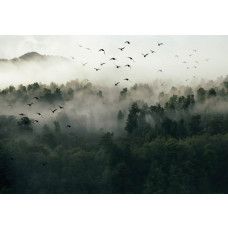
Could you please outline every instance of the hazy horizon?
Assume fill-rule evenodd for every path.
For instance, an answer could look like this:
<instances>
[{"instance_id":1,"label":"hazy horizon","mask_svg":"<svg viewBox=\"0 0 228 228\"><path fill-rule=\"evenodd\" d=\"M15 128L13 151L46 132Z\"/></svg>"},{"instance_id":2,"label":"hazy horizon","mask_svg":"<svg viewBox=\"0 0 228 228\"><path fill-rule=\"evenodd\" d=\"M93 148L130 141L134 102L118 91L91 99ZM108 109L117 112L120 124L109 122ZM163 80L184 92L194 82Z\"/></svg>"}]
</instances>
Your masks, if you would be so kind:
<instances>
[{"instance_id":1,"label":"hazy horizon","mask_svg":"<svg viewBox=\"0 0 228 228\"><path fill-rule=\"evenodd\" d=\"M34 82L49 83L53 81L57 83L64 83L77 78L80 80L89 79L92 83L106 85L113 85L115 81L119 81L123 84L129 85L129 83L122 80L127 77L131 79L132 83L151 83L155 80L167 81L186 85L189 83L199 83L201 79L214 80L221 76L225 77L228 73L228 68L226 61L228 54L228 36L125 36L41 36L32 36L0 36L0 59L11 59L22 55L28 52L37 52L43 55L47 55L62 56L72 60L72 66L70 67L60 62L48 64L44 66L38 63L29 67L29 64L20 68L10 67L4 68L0 65L1 88L11 85L27 84ZM142 55L142 53L150 53L145 59ZM114 64L121 65L121 69L116 69ZM97 50L102 48L105 50L106 54ZM127 58L130 56L136 61L134 62ZM158 46L157 42L161 42L165 45ZM100 62L106 62L104 66L100 66ZM125 66L126 64L131 64L131 69ZM130 45L125 43L126 39L130 41ZM86 62L89 62L85 67L81 64ZM100 68L101 70L97 72L93 68ZM112 56L116 58L116 61L111 61ZM118 50L122 47L126 48L122 51ZM157 52L152 54L150 50ZM163 72L158 72L161 68ZM90 50L85 49L90 47ZM179 58L175 57L177 54Z\"/></svg>"}]
</instances>

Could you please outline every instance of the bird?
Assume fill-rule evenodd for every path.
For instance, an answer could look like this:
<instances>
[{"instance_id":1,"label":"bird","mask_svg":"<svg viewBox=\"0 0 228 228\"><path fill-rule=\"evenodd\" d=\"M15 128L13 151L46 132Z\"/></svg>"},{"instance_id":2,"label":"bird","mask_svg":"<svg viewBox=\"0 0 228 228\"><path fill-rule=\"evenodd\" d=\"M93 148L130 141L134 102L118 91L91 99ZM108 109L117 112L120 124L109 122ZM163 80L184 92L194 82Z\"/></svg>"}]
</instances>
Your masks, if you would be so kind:
<instances>
[{"instance_id":1,"label":"bird","mask_svg":"<svg viewBox=\"0 0 228 228\"><path fill-rule=\"evenodd\" d=\"M34 120L34 122L39 123L39 121L38 120Z\"/></svg>"},{"instance_id":2,"label":"bird","mask_svg":"<svg viewBox=\"0 0 228 228\"><path fill-rule=\"evenodd\" d=\"M193 54L189 54L189 57L193 56L191 55Z\"/></svg>"},{"instance_id":3,"label":"bird","mask_svg":"<svg viewBox=\"0 0 228 228\"><path fill-rule=\"evenodd\" d=\"M157 52L154 52L156 51L150 50L152 54Z\"/></svg>"},{"instance_id":4,"label":"bird","mask_svg":"<svg viewBox=\"0 0 228 228\"><path fill-rule=\"evenodd\" d=\"M100 63L101 67L102 66L107 63Z\"/></svg>"},{"instance_id":5,"label":"bird","mask_svg":"<svg viewBox=\"0 0 228 228\"><path fill-rule=\"evenodd\" d=\"M210 59L206 59L204 60L208 62L209 60Z\"/></svg>"},{"instance_id":6,"label":"bird","mask_svg":"<svg viewBox=\"0 0 228 228\"><path fill-rule=\"evenodd\" d=\"M100 49L99 52L101 51L104 52L105 55L105 50L104 49Z\"/></svg>"},{"instance_id":7,"label":"bird","mask_svg":"<svg viewBox=\"0 0 228 228\"><path fill-rule=\"evenodd\" d=\"M42 113L37 113L37 114L43 118L44 117L40 114Z\"/></svg>"},{"instance_id":8,"label":"bird","mask_svg":"<svg viewBox=\"0 0 228 228\"><path fill-rule=\"evenodd\" d=\"M79 45L77 46L82 47L82 45Z\"/></svg>"},{"instance_id":9,"label":"bird","mask_svg":"<svg viewBox=\"0 0 228 228\"><path fill-rule=\"evenodd\" d=\"M97 68L93 68L97 71L101 70L98 68Z\"/></svg>"},{"instance_id":10,"label":"bird","mask_svg":"<svg viewBox=\"0 0 228 228\"><path fill-rule=\"evenodd\" d=\"M32 98L38 100L40 99L37 97Z\"/></svg>"},{"instance_id":11,"label":"bird","mask_svg":"<svg viewBox=\"0 0 228 228\"><path fill-rule=\"evenodd\" d=\"M173 57L180 58L178 57L180 56L176 55Z\"/></svg>"},{"instance_id":12,"label":"bird","mask_svg":"<svg viewBox=\"0 0 228 228\"><path fill-rule=\"evenodd\" d=\"M116 60L116 58L112 58L109 60Z\"/></svg>"},{"instance_id":13,"label":"bird","mask_svg":"<svg viewBox=\"0 0 228 228\"><path fill-rule=\"evenodd\" d=\"M33 104L34 103L28 103L30 104L26 104L31 107Z\"/></svg>"},{"instance_id":14,"label":"bird","mask_svg":"<svg viewBox=\"0 0 228 228\"><path fill-rule=\"evenodd\" d=\"M88 62L84 63L81 64L84 66L88 63Z\"/></svg>"},{"instance_id":15,"label":"bird","mask_svg":"<svg viewBox=\"0 0 228 228\"><path fill-rule=\"evenodd\" d=\"M115 65L117 69L121 68L121 66L119 65Z\"/></svg>"},{"instance_id":16,"label":"bird","mask_svg":"<svg viewBox=\"0 0 228 228\"><path fill-rule=\"evenodd\" d=\"M133 58L131 57L126 57L128 58L134 62L135 62Z\"/></svg>"},{"instance_id":17,"label":"bird","mask_svg":"<svg viewBox=\"0 0 228 228\"><path fill-rule=\"evenodd\" d=\"M21 113L18 115L23 116L26 114Z\"/></svg>"},{"instance_id":18,"label":"bird","mask_svg":"<svg viewBox=\"0 0 228 228\"><path fill-rule=\"evenodd\" d=\"M159 43L158 41L158 46L164 45L162 44L164 43Z\"/></svg>"},{"instance_id":19,"label":"bird","mask_svg":"<svg viewBox=\"0 0 228 228\"><path fill-rule=\"evenodd\" d=\"M157 71L159 72L163 72L163 70L161 69L159 70Z\"/></svg>"},{"instance_id":20,"label":"bird","mask_svg":"<svg viewBox=\"0 0 228 228\"><path fill-rule=\"evenodd\" d=\"M194 66L195 69L198 67Z\"/></svg>"},{"instance_id":21,"label":"bird","mask_svg":"<svg viewBox=\"0 0 228 228\"><path fill-rule=\"evenodd\" d=\"M128 64L126 64L125 67L127 67L131 69L131 66Z\"/></svg>"},{"instance_id":22,"label":"bird","mask_svg":"<svg viewBox=\"0 0 228 228\"><path fill-rule=\"evenodd\" d=\"M182 63L186 64L188 62L184 61Z\"/></svg>"},{"instance_id":23,"label":"bird","mask_svg":"<svg viewBox=\"0 0 228 228\"><path fill-rule=\"evenodd\" d=\"M117 82L116 84L115 82L115 86L116 86L121 82Z\"/></svg>"},{"instance_id":24,"label":"bird","mask_svg":"<svg viewBox=\"0 0 228 228\"><path fill-rule=\"evenodd\" d=\"M41 162L42 166L46 166L47 164L47 162L42 162L42 164Z\"/></svg>"},{"instance_id":25,"label":"bird","mask_svg":"<svg viewBox=\"0 0 228 228\"><path fill-rule=\"evenodd\" d=\"M74 60L76 58L72 57L70 57Z\"/></svg>"},{"instance_id":26,"label":"bird","mask_svg":"<svg viewBox=\"0 0 228 228\"><path fill-rule=\"evenodd\" d=\"M149 53L145 54L142 53L142 54L144 58L148 56L146 55L149 55Z\"/></svg>"},{"instance_id":27,"label":"bird","mask_svg":"<svg viewBox=\"0 0 228 228\"><path fill-rule=\"evenodd\" d=\"M123 80L130 81L131 83L130 79L126 78Z\"/></svg>"},{"instance_id":28,"label":"bird","mask_svg":"<svg viewBox=\"0 0 228 228\"><path fill-rule=\"evenodd\" d=\"M121 51L122 51L126 48L124 47L120 48L117 48Z\"/></svg>"},{"instance_id":29,"label":"bird","mask_svg":"<svg viewBox=\"0 0 228 228\"><path fill-rule=\"evenodd\" d=\"M71 128L71 125L67 124L69 125L66 125L66 127Z\"/></svg>"},{"instance_id":30,"label":"bird","mask_svg":"<svg viewBox=\"0 0 228 228\"><path fill-rule=\"evenodd\" d=\"M124 42L130 45L130 42L128 41L126 41Z\"/></svg>"},{"instance_id":31,"label":"bird","mask_svg":"<svg viewBox=\"0 0 228 228\"><path fill-rule=\"evenodd\" d=\"M85 48L86 50L91 51L91 49L89 48Z\"/></svg>"},{"instance_id":32,"label":"bird","mask_svg":"<svg viewBox=\"0 0 228 228\"><path fill-rule=\"evenodd\" d=\"M196 50L194 50L192 51L196 52Z\"/></svg>"},{"instance_id":33,"label":"bird","mask_svg":"<svg viewBox=\"0 0 228 228\"><path fill-rule=\"evenodd\" d=\"M63 106L59 106L60 110L61 109L65 108Z\"/></svg>"},{"instance_id":34,"label":"bird","mask_svg":"<svg viewBox=\"0 0 228 228\"><path fill-rule=\"evenodd\" d=\"M53 114L56 110L57 112L57 109L52 110L50 109Z\"/></svg>"}]
</instances>

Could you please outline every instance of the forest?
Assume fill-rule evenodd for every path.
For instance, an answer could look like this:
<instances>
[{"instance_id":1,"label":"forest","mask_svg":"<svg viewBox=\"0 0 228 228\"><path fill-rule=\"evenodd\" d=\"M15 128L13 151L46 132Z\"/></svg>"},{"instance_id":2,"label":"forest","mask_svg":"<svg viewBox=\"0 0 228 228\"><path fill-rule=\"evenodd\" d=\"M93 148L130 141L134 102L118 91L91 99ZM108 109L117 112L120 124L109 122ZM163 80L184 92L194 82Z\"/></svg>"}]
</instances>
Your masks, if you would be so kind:
<instances>
[{"instance_id":1,"label":"forest","mask_svg":"<svg viewBox=\"0 0 228 228\"><path fill-rule=\"evenodd\" d=\"M228 193L228 78L220 78L214 81L205 81L196 86L182 85L169 87L162 85L158 80L151 84L131 84L127 87L115 86L111 87L94 85L88 80L80 81L76 79L61 85L54 83L48 85L37 83L8 87L0 90L0 193L5 194L209 194Z\"/></svg>"}]
</instances>

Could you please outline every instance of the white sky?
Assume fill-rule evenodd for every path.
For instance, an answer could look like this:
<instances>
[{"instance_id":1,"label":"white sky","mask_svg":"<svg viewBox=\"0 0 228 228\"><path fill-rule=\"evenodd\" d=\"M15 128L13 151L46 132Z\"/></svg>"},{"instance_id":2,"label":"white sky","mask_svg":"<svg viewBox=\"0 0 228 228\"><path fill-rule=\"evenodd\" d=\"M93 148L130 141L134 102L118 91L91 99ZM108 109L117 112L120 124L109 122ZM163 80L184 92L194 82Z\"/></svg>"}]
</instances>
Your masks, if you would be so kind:
<instances>
[{"instance_id":1,"label":"white sky","mask_svg":"<svg viewBox=\"0 0 228 228\"><path fill-rule=\"evenodd\" d=\"M43 54L64 56L68 58L74 56L76 60L75 74L69 77L61 73L56 79L49 73L51 81L65 82L76 77L80 79L88 78L92 81L99 83L107 81L107 76L110 81L119 81L126 77L130 78L134 82L150 82L158 78L162 80L172 79L184 84L186 79L191 79L194 75L199 81L201 78L214 79L222 75L224 76L228 74L228 66L227 62L228 56L228 36L138 36L123 36L117 35L115 36L0 36L0 58L5 58L9 59L20 56L27 52L35 51ZM17 72L13 72L13 76L8 77L9 81L4 79L4 85L21 83L18 79ZM115 63L124 67L119 70L115 69L113 62L109 60L112 56L118 60ZM46 83L50 82L47 77L43 78L37 74L36 80ZM107 62L100 72L95 72L94 67L100 68L100 62ZM34 79L23 78L20 73L20 78L22 83L30 83ZM127 59L128 55L135 59L135 64ZM104 48L107 54L105 55L97 50ZM85 68L81 66L81 62L89 62ZM131 70L123 66L126 64L131 64L132 68ZM145 59L140 53L150 53ZM163 46L158 47L157 42L164 42ZM122 53L118 48L120 47L126 47ZM149 50L155 50L157 54L151 54ZM127 40L131 41L130 45L123 43ZM177 54L180 56L179 60L173 56ZM164 71L161 73L157 72L160 68ZM3 76L0 68L0 77L4 77ZM91 52L84 48L91 48ZM194 62L199 60L199 65ZM184 60L188 64L182 64ZM197 52L192 52L195 48ZM208 62L204 60L210 58ZM77 45L81 44L82 48ZM197 65L197 69L193 68ZM190 53L193 56L189 57Z\"/></svg>"}]
</instances>

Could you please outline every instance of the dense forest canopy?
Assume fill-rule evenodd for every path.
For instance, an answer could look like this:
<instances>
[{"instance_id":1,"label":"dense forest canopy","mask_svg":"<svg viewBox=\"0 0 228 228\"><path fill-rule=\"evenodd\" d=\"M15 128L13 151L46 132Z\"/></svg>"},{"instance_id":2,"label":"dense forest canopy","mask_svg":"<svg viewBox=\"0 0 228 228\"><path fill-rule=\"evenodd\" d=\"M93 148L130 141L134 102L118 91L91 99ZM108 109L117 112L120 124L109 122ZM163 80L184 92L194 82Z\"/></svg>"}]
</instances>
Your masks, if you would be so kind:
<instances>
[{"instance_id":1,"label":"dense forest canopy","mask_svg":"<svg viewBox=\"0 0 228 228\"><path fill-rule=\"evenodd\" d=\"M11 86L0 90L0 193L7 193L228 193L228 101L228 78L220 78L215 81L201 82L200 86L189 86L169 87L157 79L153 84L132 84L128 87L115 86L111 87L94 85L88 80L81 81L76 80L60 85L53 83L49 85L37 83L27 85Z\"/></svg>"}]
</instances>

